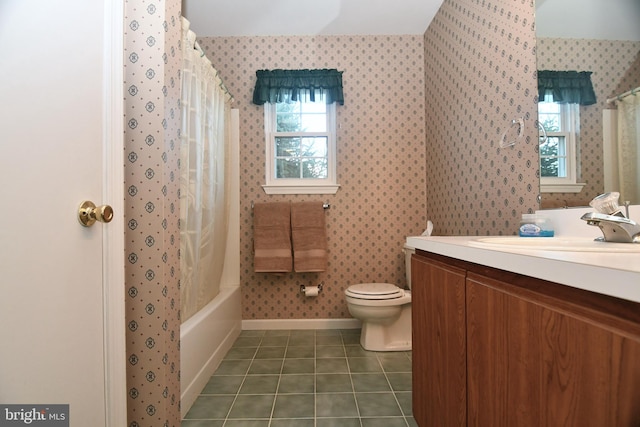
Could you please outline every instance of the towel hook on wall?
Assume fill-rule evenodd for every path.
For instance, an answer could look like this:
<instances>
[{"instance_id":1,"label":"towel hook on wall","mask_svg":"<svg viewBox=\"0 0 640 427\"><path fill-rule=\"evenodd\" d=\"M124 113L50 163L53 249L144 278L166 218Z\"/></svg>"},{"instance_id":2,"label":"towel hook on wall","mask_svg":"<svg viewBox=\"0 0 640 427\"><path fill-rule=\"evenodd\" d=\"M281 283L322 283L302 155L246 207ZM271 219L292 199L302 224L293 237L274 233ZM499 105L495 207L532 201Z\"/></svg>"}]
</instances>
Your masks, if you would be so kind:
<instances>
[{"instance_id":1,"label":"towel hook on wall","mask_svg":"<svg viewBox=\"0 0 640 427\"><path fill-rule=\"evenodd\" d=\"M512 119L510 124L503 134L500 140L499 146L502 148L513 146L524 136L524 118L515 118L517 119ZM513 139L507 141L507 134L516 124L518 127L516 135Z\"/></svg>"}]
</instances>

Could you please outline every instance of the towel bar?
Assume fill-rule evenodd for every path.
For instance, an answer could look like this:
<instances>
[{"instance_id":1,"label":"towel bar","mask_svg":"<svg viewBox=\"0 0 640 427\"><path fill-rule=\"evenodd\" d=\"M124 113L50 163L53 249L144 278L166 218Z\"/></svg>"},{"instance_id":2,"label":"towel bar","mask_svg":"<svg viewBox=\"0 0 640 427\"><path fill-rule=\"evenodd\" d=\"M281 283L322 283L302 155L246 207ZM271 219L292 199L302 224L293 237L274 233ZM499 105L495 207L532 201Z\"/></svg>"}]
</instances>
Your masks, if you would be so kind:
<instances>
[{"instance_id":1,"label":"towel bar","mask_svg":"<svg viewBox=\"0 0 640 427\"><path fill-rule=\"evenodd\" d=\"M324 209L330 209L330 204L328 203L324 203L323 206ZM251 206L252 211L254 207L254 203L252 200L251 205Z\"/></svg>"}]
</instances>

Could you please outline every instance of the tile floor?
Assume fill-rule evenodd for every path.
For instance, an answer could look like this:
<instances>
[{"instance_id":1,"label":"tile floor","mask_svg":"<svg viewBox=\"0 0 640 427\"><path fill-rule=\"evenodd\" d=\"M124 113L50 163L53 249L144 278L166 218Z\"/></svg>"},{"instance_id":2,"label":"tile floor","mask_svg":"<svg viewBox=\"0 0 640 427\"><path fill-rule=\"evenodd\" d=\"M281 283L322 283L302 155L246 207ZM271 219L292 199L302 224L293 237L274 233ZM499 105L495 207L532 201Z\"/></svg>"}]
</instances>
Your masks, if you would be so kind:
<instances>
[{"instance_id":1,"label":"tile floor","mask_svg":"<svg viewBox=\"0 0 640 427\"><path fill-rule=\"evenodd\" d=\"M183 420L182 427L374 427L418 426L411 415L411 352L366 352L359 344L360 330L274 330L270 331L243 331Z\"/></svg>"}]
</instances>

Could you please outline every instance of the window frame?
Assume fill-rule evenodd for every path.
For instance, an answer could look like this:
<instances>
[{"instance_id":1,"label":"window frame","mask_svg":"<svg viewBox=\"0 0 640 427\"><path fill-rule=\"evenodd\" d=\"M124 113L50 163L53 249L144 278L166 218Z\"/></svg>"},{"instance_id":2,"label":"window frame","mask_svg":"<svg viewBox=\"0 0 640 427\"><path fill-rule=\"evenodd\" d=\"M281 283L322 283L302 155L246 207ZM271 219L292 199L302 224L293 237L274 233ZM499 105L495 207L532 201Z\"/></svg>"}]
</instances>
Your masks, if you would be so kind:
<instances>
[{"instance_id":1,"label":"window frame","mask_svg":"<svg viewBox=\"0 0 640 427\"><path fill-rule=\"evenodd\" d=\"M276 114L276 103L267 103L263 104L264 110L265 136L265 185L262 186L266 194L335 194L340 187L337 183L337 151L336 146L337 134L336 117L336 103L327 104L326 116L327 122L327 132L294 132L276 132L277 119ZM275 143L276 137L304 136L306 134L313 136L327 136L327 178L276 178L276 154Z\"/></svg>"},{"instance_id":2,"label":"window frame","mask_svg":"<svg viewBox=\"0 0 640 427\"><path fill-rule=\"evenodd\" d=\"M566 177L543 177L540 172L540 191L543 193L580 193L586 183L578 183L579 149L578 143L580 112L580 105L573 103L556 103L560 108L561 132L549 132L545 130L539 134L539 138L548 137L564 137L565 141L566 159L566 168L567 172ZM542 129L542 122L539 115L538 117L540 129ZM541 156L540 149L539 156Z\"/></svg>"}]
</instances>

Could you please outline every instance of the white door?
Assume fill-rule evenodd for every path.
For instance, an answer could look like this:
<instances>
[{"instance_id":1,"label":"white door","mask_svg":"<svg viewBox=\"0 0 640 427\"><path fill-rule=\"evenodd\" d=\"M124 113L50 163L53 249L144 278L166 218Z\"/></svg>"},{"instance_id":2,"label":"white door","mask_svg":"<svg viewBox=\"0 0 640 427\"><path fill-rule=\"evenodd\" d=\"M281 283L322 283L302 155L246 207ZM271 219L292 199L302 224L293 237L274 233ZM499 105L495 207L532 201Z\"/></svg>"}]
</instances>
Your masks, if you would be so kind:
<instances>
[{"instance_id":1,"label":"white door","mask_svg":"<svg viewBox=\"0 0 640 427\"><path fill-rule=\"evenodd\" d=\"M122 5L112 5L111 1L61 0L0 0L0 404L70 404L70 426L114 426L126 424L126 391L124 341L123 239L117 236L122 233L122 177L118 175L122 168L122 127L115 120L122 121L121 95L115 100L122 84L121 69L122 41ZM115 207L115 218L111 223L82 228L77 218L77 207L85 199Z\"/></svg>"}]
</instances>

